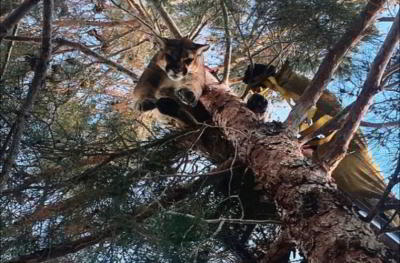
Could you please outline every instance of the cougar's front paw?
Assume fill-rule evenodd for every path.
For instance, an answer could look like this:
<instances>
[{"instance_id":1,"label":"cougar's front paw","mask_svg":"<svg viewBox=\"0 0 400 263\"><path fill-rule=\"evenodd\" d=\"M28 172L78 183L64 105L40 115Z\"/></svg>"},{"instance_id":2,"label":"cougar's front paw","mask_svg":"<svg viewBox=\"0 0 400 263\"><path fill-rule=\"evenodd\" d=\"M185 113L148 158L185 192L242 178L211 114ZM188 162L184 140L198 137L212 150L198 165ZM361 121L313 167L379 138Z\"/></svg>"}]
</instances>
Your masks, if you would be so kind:
<instances>
[{"instance_id":1,"label":"cougar's front paw","mask_svg":"<svg viewBox=\"0 0 400 263\"><path fill-rule=\"evenodd\" d=\"M135 104L135 109L143 112L146 111L152 110L156 108L157 107L156 103L156 99L150 98L146 98L146 99L139 101Z\"/></svg>"},{"instance_id":2,"label":"cougar's front paw","mask_svg":"<svg viewBox=\"0 0 400 263\"><path fill-rule=\"evenodd\" d=\"M192 91L187 88L180 88L176 93L177 96L181 102L188 105L192 107L195 107L197 104L197 99L195 95Z\"/></svg>"}]
</instances>

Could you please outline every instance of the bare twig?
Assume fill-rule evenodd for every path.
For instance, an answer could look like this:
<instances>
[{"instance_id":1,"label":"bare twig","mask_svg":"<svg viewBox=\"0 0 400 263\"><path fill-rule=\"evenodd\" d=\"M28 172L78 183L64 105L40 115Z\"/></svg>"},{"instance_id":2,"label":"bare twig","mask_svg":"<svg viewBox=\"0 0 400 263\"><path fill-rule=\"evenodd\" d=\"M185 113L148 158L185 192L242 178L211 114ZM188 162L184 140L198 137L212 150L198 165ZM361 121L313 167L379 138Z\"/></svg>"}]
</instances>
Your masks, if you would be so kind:
<instances>
[{"instance_id":1,"label":"bare twig","mask_svg":"<svg viewBox=\"0 0 400 263\"><path fill-rule=\"evenodd\" d=\"M225 32L226 48L225 53L224 64L224 68L223 79L220 81L223 83L229 85L229 78L230 70L231 56L232 50L231 43L231 39L229 25L229 19L224 1L225 0L221 0L220 2L223 15Z\"/></svg>"},{"instance_id":2,"label":"bare twig","mask_svg":"<svg viewBox=\"0 0 400 263\"><path fill-rule=\"evenodd\" d=\"M376 19L380 22L393 22L395 19L395 17L383 17Z\"/></svg>"},{"instance_id":3,"label":"bare twig","mask_svg":"<svg viewBox=\"0 0 400 263\"><path fill-rule=\"evenodd\" d=\"M183 36L178 27L172 18L166 10L162 2L161 1L158 3L154 3L154 5L157 10L170 30L174 36L174 37L179 39L183 37Z\"/></svg>"},{"instance_id":4,"label":"bare twig","mask_svg":"<svg viewBox=\"0 0 400 263\"><path fill-rule=\"evenodd\" d=\"M144 19L149 21L151 24L155 25L155 24L151 17L144 7L143 5L139 5L133 0L127 0L127 1L129 5L132 9L136 9L139 13ZM158 36L160 33L160 31L159 31L155 33L157 33Z\"/></svg>"},{"instance_id":5,"label":"bare twig","mask_svg":"<svg viewBox=\"0 0 400 263\"><path fill-rule=\"evenodd\" d=\"M80 27L85 26L102 27L102 28L106 27L127 26L138 26L139 24L137 20L138 19L126 20L102 21L91 20L75 19L65 19L63 20L58 20L53 23L55 25L63 27Z\"/></svg>"},{"instance_id":6,"label":"bare twig","mask_svg":"<svg viewBox=\"0 0 400 263\"><path fill-rule=\"evenodd\" d=\"M226 218L220 217L222 218L212 219L200 219L203 221L210 224L218 224L222 222L226 223L237 224L278 224L278 225L282 224L282 222L278 220L269 219L265 220L250 219L236 218ZM178 215L194 219L198 219L198 217L194 216L195 215L181 213L172 211L169 211L166 213L171 214Z\"/></svg>"},{"instance_id":7,"label":"bare twig","mask_svg":"<svg viewBox=\"0 0 400 263\"><path fill-rule=\"evenodd\" d=\"M208 19L206 18L206 14L203 14L201 17L201 18L193 27L190 31L188 35L186 36L190 39L193 40L195 39L194 35L195 37L201 29L208 23Z\"/></svg>"},{"instance_id":8,"label":"bare twig","mask_svg":"<svg viewBox=\"0 0 400 263\"><path fill-rule=\"evenodd\" d=\"M360 126L374 128L379 128L396 127L400 127L400 121L396 121L380 123L373 123L369 122L361 121Z\"/></svg>"},{"instance_id":9,"label":"bare twig","mask_svg":"<svg viewBox=\"0 0 400 263\"><path fill-rule=\"evenodd\" d=\"M366 113L371 105L373 96L381 90L381 82L384 71L391 57L400 38L399 11L391 28L383 44L375 58L372 64L366 80L364 83L363 88L359 96L351 110L342 129L338 133L332 145L336 145L324 156L324 160L322 166L328 171L333 170L346 154L350 142L353 136L360 124L362 118Z\"/></svg>"},{"instance_id":10,"label":"bare twig","mask_svg":"<svg viewBox=\"0 0 400 263\"><path fill-rule=\"evenodd\" d=\"M286 121L289 132L293 134L297 130L299 126L306 117L307 113L318 100L322 94L324 89L330 81L333 74L337 68L341 60L350 49L362 39L365 31L372 23L375 19L377 15L384 8L385 0L370 0L360 15L351 25L351 26L338 42L331 48L321 64L318 70L310 84L304 92L290 113Z\"/></svg>"},{"instance_id":11,"label":"bare twig","mask_svg":"<svg viewBox=\"0 0 400 263\"><path fill-rule=\"evenodd\" d=\"M362 219L367 222L368 222L372 221L375 217L382 209L385 203L386 200L387 202L388 197L392 190L394 186L398 183L399 179L400 169L400 151L399 149L397 164L395 170L391 176L388 184L381 198L377 204L369 211L368 215L364 218Z\"/></svg>"},{"instance_id":12,"label":"bare twig","mask_svg":"<svg viewBox=\"0 0 400 263\"><path fill-rule=\"evenodd\" d=\"M133 81L137 81L138 77L135 73L124 67L104 57L95 52L83 45L79 43L68 40L61 38L57 38L52 40L52 42L61 45L69 46L74 48L89 56L93 57L97 59L101 62L110 66L132 78ZM18 41L25 42L31 42L38 43L40 40L40 38L22 37L6 37L3 39L8 40Z\"/></svg>"},{"instance_id":13,"label":"bare twig","mask_svg":"<svg viewBox=\"0 0 400 263\"><path fill-rule=\"evenodd\" d=\"M0 43L9 30L20 21L25 14L34 6L41 0L26 0L18 7L9 14L0 24Z\"/></svg>"},{"instance_id":14,"label":"bare twig","mask_svg":"<svg viewBox=\"0 0 400 263\"><path fill-rule=\"evenodd\" d=\"M159 35L151 25L150 25L140 17L134 14L125 8L118 4L113 0L110 1L116 6L130 15L138 20L141 24L149 29L151 29L150 30L154 36L159 36Z\"/></svg>"},{"instance_id":15,"label":"bare twig","mask_svg":"<svg viewBox=\"0 0 400 263\"><path fill-rule=\"evenodd\" d=\"M398 63L387 69L385 73L383 74L382 78L382 82L384 82L385 83L390 76L399 71L400 71L400 63Z\"/></svg>"},{"instance_id":16,"label":"bare twig","mask_svg":"<svg viewBox=\"0 0 400 263\"><path fill-rule=\"evenodd\" d=\"M4 74L5 73L8 66L9 61L12 51L14 44L14 42L12 41L8 43L7 48L5 54L4 63L2 67L0 69L0 82L3 78ZM18 22L14 27L13 29L12 36L14 36L17 34L18 30Z\"/></svg>"},{"instance_id":17,"label":"bare twig","mask_svg":"<svg viewBox=\"0 0 400 263\"><path fill-rule=\"evenodd\" d=\"M8 155L4 162L2 171L0 175L0 188L2 188L6 185L8 178L8 173L18 153L22 134L25 128L26 120L33 107L33 104L37 96L45 78L51 54L51 44L52 28L51 24L53 8L53 0L44 0L43 17L43 27L41 43L41 54L36 66L34 75L30 89L24 102L20 109L17 117L15 123L14 135L10 146Z\"/></svg>"},{"instance_id":18,"label":"bare twig","mask_svg":"<svg viewBox=\"0 0 400 263\"><path fill-rule=\"evenodd\" d=\"M236 27L238 30L244 45L246 50L247 56L248 60L249 58L250 66L250 79L251 79L253 72L254 65L252 57L250 50L250 48L242 31L240 27L239 21L236 19L232 9L228 7L228 8L232 16L233 21L234 20ZM245 98L250 89L249 86L248 86L245 91L241 97L242 99Z\"/></svg>"}]
</instances>

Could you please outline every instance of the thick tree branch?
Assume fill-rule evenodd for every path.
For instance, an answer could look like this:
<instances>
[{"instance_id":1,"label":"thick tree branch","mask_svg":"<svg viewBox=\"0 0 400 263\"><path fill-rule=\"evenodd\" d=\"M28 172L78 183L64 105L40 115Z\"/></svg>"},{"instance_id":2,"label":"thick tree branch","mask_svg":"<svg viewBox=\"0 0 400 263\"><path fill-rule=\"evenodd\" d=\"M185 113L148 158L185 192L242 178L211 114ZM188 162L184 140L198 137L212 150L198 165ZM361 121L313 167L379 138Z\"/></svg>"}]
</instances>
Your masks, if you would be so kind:
<instances>
[{"instance_id":1,"label":"thick tree branch","mask_svg":"<svg viewBox=\"0 0 400 263\"><path fill-rule=\"evenodd\" d=\"M229 94L228 87L222 84L217 85L215 78L207 72L207 79L209 89L204 92L200 100L208 111L212 114L215 125L219 126L228 140L234 142L237 147L237 160L247 163L254 172L257 182L262 185L270 197L277 205L280 213L283 226L287 229L290 241L294 241L310 262L385 262L387 257L386 250L382 244L377 241L373 232L370 227L356 218L352 212L343 206L344 200L331 182L326 172L316 164L310 164L303 157L299 144L283 132L284 128L271 124L272 130L259 130L255 115L247 109L245 105L239 101L236 96ZM350 240L358 240L356 244Z\"/></svg>"},{"instance_id":2,"label":"thick tree branch","mask_svg":"<svg viewBox=\"0 0 400 263\"><path fill-rule=\"evenodd\" d=\"M51 54L51 44L52 28L51 24L52 20L53 4L53 0L44 0L43 15L43 26L41 42L41 54L36 66L34 76L25 101L21 107L19 113L15 122L15 126L13 138L10 147L8 151L8 155L5 160L3 166L0 176L0 191L7 183L8 177L8 173L18 153L22 134L25 128L26 120L32 110L35 101L45 78Z\"/></svg>"},{"instance_id":3,"label":"thick tree branch","mask_svg":"<svg viewBox=\"0 0 400 263\"><path fill-rule=\"evenodd\" d=\"M334 46L330 48L328 53L322 62L312 81L303 94L290 113L286 121L289 131L293 133L297 130L299 126L306 117L309 110L315 105L322 94L324 89L328 84L333 74L337 68L341 60L350 49L361 40L365 31L373 22L379 12L383 10L384 5L386 1L382 0L370 0L358 18L352 23L350 28Z\"/></svg>"},{"instance_id":4,"label":"thick tree branch","mask_svg":"<svg viewBox=\"0 0 400 263\"><path fill-rule=\"evenodd\" d=\"M138 77L137 74L114 62L102 56L88 48L82 44L61 38L57 38L52 40L52 42L61 45L69 46L74 48L78 50L87 55L95 58L102 63L106 64L125 74L131 78L134 82L137 81ZM31 42L36 43L40 42L40 38L22 37L11 37L8 36L4 38L6 40L26 42Z\"/></svg>"},{"instance_id":5,"label":"thick tree branch","mask_svg":"<svg viewBox=\"0 0 400 263\"><path fill-rule=\"evenodd\" d=\"M25 0L22 4L10 13L0 24L0 42L1 44L2 40L9 30L20 21L27 12L41 0Z\"/></svg>"},{"instance_id":6,"label":"thick tree branch","mask_svg":"<svg viewBox=\"0 0 400 263\"><path fill-rule=\"evenodd\" d=\"M162 2L163 1L154 1L154 5L157 10L167 25L169 29L172 33L175 38L179 39L183 37L183 36L178 27L172 18L166 10Z\"/></svg>"},{"instance_id":7,"label":"thick tree branch","mask_svg":"<svg viewBox=\"0 0 400 263\"><path fill-rule=\"evenodd\" d=\"M323 158L322 165L328 171L332 171L343 158L347 152L348 147L353 136L360 124L362 118L367 112L374 96L382 89L381 82L384 71L393 53L400 38L400 34L399 11L385 40L371 66L371 69L364 84L361 92L350 112L342 129L337 134L332 145L336 146L331 149Z\"/></svg>"}]
</instances>

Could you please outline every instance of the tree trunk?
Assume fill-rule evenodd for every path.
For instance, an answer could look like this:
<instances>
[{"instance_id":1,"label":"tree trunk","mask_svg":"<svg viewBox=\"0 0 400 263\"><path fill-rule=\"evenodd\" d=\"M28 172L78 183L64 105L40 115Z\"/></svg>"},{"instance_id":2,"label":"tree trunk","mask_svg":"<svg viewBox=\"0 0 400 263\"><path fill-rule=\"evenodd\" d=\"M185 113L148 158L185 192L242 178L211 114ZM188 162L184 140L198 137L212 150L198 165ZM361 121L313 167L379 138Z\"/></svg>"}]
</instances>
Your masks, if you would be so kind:
<instances>
[{"instance_id":1,"label":"tree trunk","mask_svg":"<svg viewBox=\"0 0 400 263\"><path fill-rule=\"evenodd\" d=\"M266 124L260 127L253 113L233 95L229 94L227 85L218 84L211 74L207 73L207 80L209 88L204 93L201 100L207 110L211 113L215 125L220 126L225 136L236 148L237 158L248 165L255 173L257 182L261 184L275 202L280 212L281 219L289 237L303 253L309 262L388 262L390 256L388 251L377 239L369 226L358 219L356 215L348 208L346 200L338 191L330 176L318 165L303 156L297 140L289 137L278 123Z\"/></svg>"}]
</instances>

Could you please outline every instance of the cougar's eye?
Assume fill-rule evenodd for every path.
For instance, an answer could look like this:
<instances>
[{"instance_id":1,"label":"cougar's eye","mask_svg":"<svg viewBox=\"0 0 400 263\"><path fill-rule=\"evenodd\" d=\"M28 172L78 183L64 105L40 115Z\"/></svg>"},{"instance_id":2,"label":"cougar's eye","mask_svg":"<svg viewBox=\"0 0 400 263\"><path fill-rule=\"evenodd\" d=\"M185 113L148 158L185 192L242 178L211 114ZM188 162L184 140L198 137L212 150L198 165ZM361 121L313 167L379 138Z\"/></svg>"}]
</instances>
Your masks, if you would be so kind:
<instances>
[{"instance_id":1,"label":"cougar's eye","mask_svg":"<svg viewBox=\"0 0 400 263\"><path fill-rule=\"evenodd\" d=\"M189 59L185 59L184 62L187 66L188 65L192 63L193 61L193 59L191 58L187 58Z\"/></svg>"}]
</instances>

